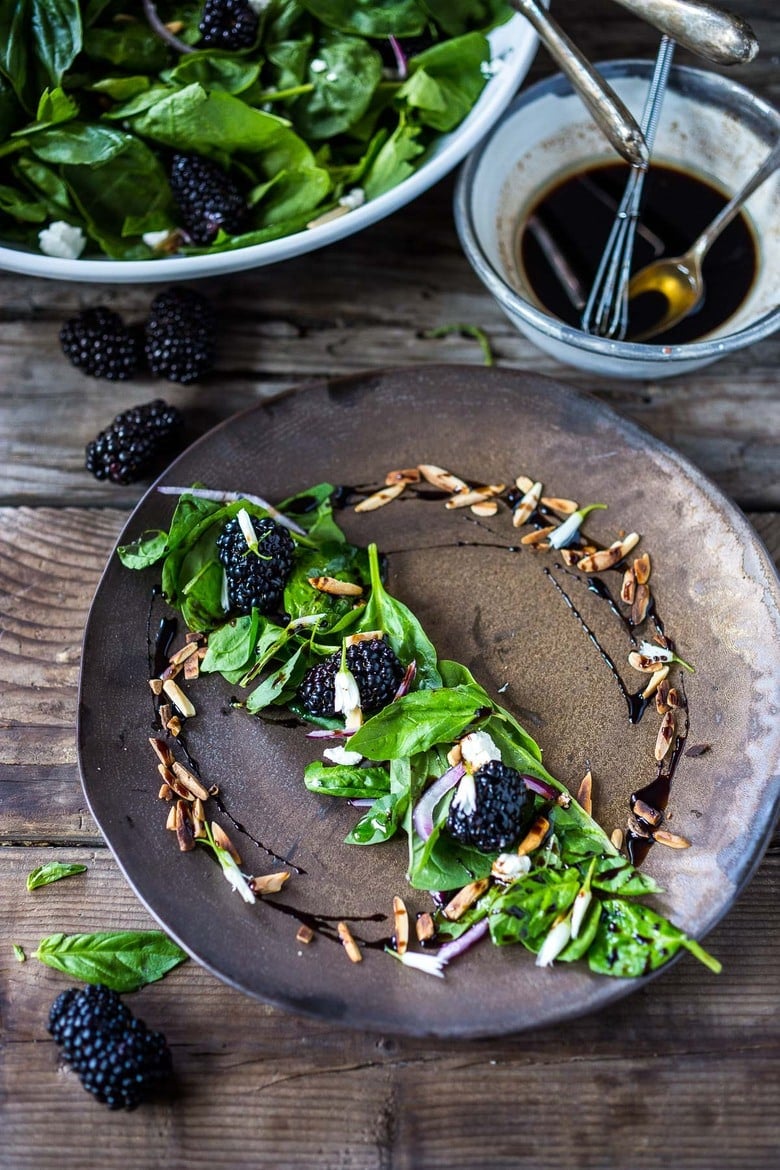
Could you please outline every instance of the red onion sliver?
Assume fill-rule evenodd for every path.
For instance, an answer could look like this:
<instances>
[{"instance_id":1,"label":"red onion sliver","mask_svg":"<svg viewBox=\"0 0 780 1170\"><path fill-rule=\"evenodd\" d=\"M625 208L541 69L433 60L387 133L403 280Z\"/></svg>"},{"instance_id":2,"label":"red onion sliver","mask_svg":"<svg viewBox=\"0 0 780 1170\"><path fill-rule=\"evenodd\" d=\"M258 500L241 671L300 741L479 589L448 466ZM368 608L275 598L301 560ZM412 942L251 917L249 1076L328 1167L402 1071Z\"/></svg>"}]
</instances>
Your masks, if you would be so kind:
<instances>
[{"instance_id":1,"label":"red onion sliver","mask_svg":"<svg viewBox=\"0 0 780 1170\"><path fill-rule=\"evenodd\" d=\"M376 798L351 798L347 801L352 807L361 808L370 808L374 805Z\"/></svg>"},{"instance_id":2,"label":"red onion sliver","mask_svg":"<svg viewBox=\"0 0 780 1170\"><path fill-rule=\"evenodd\" d=\"M340 729L316 729L306 733L307 738L318 739L334 739L345 738L354 733Z\"/></svg>"},{"instance_id":3,"label":"red onion sliver","mask_svg":"<svg viewBox=\"0 0 780 1170\"><path fill-rule=\"evenodd\" d=\"M408 693L415 678L417 667L416 661L412 660L406 668L404 675L394 696L393 701L395 701Z\"/></svg>"},{"instance_id":4,"label":"red onion sliver","mask_svg":"<svg viewBox=\"0 0 780 1170\"><path fill-rule=\"evenodd\" d=\"M416 832L423 841L427 841L433 829L433 810L438 802L461 778L465 772L465 766L461 762L452 767L430 786L418 803L413 814L413 823Z\"/></svg>"},{"instance_id":5,"label":"red onion sliver","mask_svg":"<svg viewBox=\"0 0 780 1170\"><path fill-rule=\"evenodd\" d=\"M521 777L528 789L537 794L552 800L556 799L558 795L558 790L548 783L542 780L537 777L522 773Z\"/></svg>"},{"instance_id":6,"label":"red onion sliver","mask_svg":"<svg viewBox=\"0 0 780 1170\"><path fill-rule=\"evenodd\" d=\"M484 918L468 929L458 938L443 945L436 953L436 957L440 959L444 964L458 957L483 938L489 930L488 918Z\"/></svg>"}]
</instances>

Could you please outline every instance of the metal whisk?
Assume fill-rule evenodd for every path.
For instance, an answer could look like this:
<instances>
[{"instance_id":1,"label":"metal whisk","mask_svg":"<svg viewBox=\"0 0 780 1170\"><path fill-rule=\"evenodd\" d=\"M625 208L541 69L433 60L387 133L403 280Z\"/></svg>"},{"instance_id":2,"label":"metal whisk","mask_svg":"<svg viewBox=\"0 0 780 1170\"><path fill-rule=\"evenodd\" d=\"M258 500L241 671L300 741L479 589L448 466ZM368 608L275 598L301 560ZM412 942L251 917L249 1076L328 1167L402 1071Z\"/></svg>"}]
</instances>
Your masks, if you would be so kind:
<instances>
[{"instance_id":1,"label":"metal whisk","mask_svg":"<svg viewBox=\"0 0 780 1170\"><path fill-rule=\"evenodd\" d=\"M647 167L635 167L631 169L581 320L582 330L608 338L621 340L625 338L628 326L628 286L637 224L641 199ZM641 120L641 126L648 149L652 149L676 42L666 34L661 40Z\"/></svg>"}]
</instances>

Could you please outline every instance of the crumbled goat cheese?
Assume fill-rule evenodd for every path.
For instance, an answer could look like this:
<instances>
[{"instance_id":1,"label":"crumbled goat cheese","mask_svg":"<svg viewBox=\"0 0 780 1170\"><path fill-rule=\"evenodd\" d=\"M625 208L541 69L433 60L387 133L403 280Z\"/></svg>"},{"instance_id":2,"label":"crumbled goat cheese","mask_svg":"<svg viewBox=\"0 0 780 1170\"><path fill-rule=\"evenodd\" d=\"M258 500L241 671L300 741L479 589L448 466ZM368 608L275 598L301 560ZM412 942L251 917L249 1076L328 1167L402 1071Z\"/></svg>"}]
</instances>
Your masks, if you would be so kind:
<instances>
[{"instance_id":1,"label":"crumbled goat cheese","mask_svg":"<svg viewBox=\"0 0 780 1170\"><path fill-rule=\"evenodd\" d=\"M75 259L80 256L86 244L86 238L81 228L70 224L64 221L54 221L48 227L41 230L38 235L40 248L43 253L52 257L66 259Z\"/></svg>"}]
</instances>

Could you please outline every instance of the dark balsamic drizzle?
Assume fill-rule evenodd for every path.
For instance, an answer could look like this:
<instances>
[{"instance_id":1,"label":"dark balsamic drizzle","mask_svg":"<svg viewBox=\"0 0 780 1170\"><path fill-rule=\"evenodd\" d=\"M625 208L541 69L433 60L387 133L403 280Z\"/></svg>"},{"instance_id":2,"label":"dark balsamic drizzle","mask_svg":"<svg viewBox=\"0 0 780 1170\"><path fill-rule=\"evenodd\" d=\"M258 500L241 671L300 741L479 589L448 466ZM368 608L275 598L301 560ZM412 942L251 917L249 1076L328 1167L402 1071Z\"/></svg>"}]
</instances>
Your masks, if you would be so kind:
<instances>
[{"instance_id":1,"label":"dark balsamic drizzle","mask_svg":"<svg viewBox=\"0 0 780 1170\"><path fill-rule=\"evenodd\" d=\"M307 926L318 935L343 946L337 930L337 923L342 922L350 924L368 922L385 922L388 916L380 912L368 915L326 915L309 912L289 904L264 898L262 904L297 921L301 925ZM389 937L376 940L366 940L354 931L351 932L356 941L366 949L384 949L390 942Z\"/></svg>"},{"instance_id":2,"label":"dark balsamic drizzle","mask_svg":"<svg viewBox=\"0 0 780 1170\"><path fill-rule=\"evenodd\" d=\"M304 875L306 870L298 866L289 859L275 852L252 834L249 829L232 814L225 804L220 794L214 794L212 798L221 812L227 817L236 831L244 835L258 848L275 861L290 867L299 875Z\"/></svg>"}]
</instances>

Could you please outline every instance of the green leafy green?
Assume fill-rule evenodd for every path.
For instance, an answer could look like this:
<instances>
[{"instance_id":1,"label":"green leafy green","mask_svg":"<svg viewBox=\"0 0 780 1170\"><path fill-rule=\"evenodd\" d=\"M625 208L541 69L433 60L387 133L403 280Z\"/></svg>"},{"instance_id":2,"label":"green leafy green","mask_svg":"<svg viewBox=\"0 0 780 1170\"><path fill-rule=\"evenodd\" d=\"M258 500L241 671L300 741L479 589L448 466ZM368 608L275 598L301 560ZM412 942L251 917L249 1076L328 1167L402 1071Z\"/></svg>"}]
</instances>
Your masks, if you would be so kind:
<instances>
[{"instance_id":1,"label":"green leafy green","mask_svg":"<svg viewBox=\"0 0 780 1170\"><path fill-rule=\"evenodd\" d=\"M387 760L413 756L441 743L452 743L469 725L483 706L480 690L465 686L412 692L382 709L366 721L360 729L351 736L348 742L349 750L359 752L371 760Z\"/></svg>"},{"instance_id":2,"label":"green leafy green","mask_svg":"<svg viewBox=\"0 0 780 1170\"><path fill-rule=\"evenodd\" d=\"M87 866L77 863L49 862L35 868L27 875L26 884L28 892L38 888L79 873L86 872Z\"/></svg>"},{"instance_id":3,"label":"green leafy green","mask_svg":"<svg viewBox=\"0 0 780 1170\"><path fill-rule=\"evenodd\" d=\"M13 953L17 961L21 963L25 962L27 957L25 952L22 946L18 944L12 944Z\"/></svg>"},{"instance_id":4,"label":"green leafy green","mask_svg":"<svg viewBox=\"0 0 780 1170\"><path fill-rule=\"evenodd\" d=\"M57 933L42 939L34 955L40 961L76 979L89 983L101 983L118 992L129 992L160 979L170 970L187 959L187 954L163 932L155 930L143 931L116 931L69 935Z\"/></svg>"},{"instance_id":5,"label":"green leafy green","mask_svg":"<svg viewBox=\"0 0 780 1170\"><path fill-rule=\"evenodd\" d=\"M389 790L389 776L386 768L355 765L328 765L316 760L307 766L304 773L304 782L308 790L332 796L354 798L368 798L387 794Z\"/></svg>"},{"instance_id":6,"label":"green leafy green","mask_svg":"<svg viewBox=\"0 0 780 1170\"><path fill-rule=\"evenodd\" d=\"M713 972L718 973L722 965L682 931L649 907L621 899L605 899L601 905L602 911L594 941L588 952L588 964L594 972L620 977L635 977L649 973L666 963L682 948L687 949Z\"/></svg>"}]
</instances>

